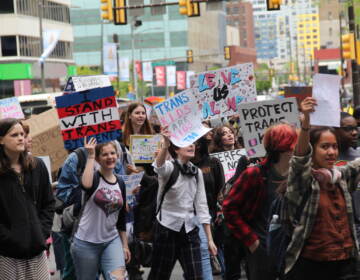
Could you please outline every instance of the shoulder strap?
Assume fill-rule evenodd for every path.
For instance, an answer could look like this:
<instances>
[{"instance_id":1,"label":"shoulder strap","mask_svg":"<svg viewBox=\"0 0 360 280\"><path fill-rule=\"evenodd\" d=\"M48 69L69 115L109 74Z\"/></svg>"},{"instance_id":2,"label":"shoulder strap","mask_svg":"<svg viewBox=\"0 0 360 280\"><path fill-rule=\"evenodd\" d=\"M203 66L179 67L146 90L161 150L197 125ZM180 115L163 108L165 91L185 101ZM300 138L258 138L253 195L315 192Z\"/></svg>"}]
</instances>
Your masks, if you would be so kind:
<instances>
[{"instance_id":1,"label":"shoulder strap","mask_svg":"<svg viewBox=\"0 0 360 280\"><path fill-rule=\"evenodd\" d=\"M166 194L175 183L179 175L180 171L179 167L178 166L174 160L173 164L174 168L161 194L159 204L156 211L156 215L160 212L160 221L161 219L161 213L160 211L164 198Z\"/></svg>"},{"instance_id":2,"label":"shoulder strap","mask_svg":"<svg viewBox=\"0 0 360 280\"><path fill-rule=\"evenodd\" d=\"M77 156L78 160L77 167L77 176L81 176L85 168L86 161L86 157L87 157L83 148L78 148L74 151Z\"/></svg>"}]
</instances>

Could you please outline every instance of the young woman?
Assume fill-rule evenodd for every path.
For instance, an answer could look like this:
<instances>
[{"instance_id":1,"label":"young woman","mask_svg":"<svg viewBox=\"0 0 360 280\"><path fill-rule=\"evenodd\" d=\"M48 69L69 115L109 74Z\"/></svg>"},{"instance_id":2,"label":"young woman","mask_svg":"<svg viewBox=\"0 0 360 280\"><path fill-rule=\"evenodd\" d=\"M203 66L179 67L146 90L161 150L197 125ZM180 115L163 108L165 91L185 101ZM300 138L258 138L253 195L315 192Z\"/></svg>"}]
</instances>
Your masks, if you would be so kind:
<instances>
[{"instance_id":1,"label":"young woman","mask_svg":"<svg viewBox=\"0 0 360 280\"><path fill-rule=\"evenodd\" d=\"M83 188L86 194L85 205L81 215L79 224L74 236L74 240L71 248L76 274L78 280L95 280L100 269L106 280L117 279L125 273L125 261L130 261L130 254L127 241L125 223L125 213L126 195L124 182L114 174L114 170L118 156L115 143L111 142L97 145L95 138L91 138L88 142L85 139L85 145L88 155L84 172L81 180ZM94 173L94 166L95 160L100 164L100 170Z\"/></svg>"},{"instance_id":2,"label":"young woman","mask_svg":"<svg viewBox=\"0 0 360 280\"><path fill-rule=\"evenodd\" d=\"M292 239L287 249L285 276L290 280L305 279L309 280L322 279L336 280L345 279L357 279L355 273L355 259L358 254L358 248L356 237L350 192L357 186L356 178L360 170L360 160L353 161L344 166L339 167L335 166L339 154L338 143L335 132L332 128L324 127L310 129L309 114L315 110L317 100L308 97L300 104L304 117L298 143L291 161L286 196L288 200L288 208L290 219L293 219L298 208L305 195L306 203L299 224L295 226Z\"/></svg>"},{"instance_id":3,"label":"young woman","mask_svg":"<svg viewBox=\"0 0 360 280\"><path fill-rule=\"evenodd\" d=\"M172 270L175 264L178 259L184 271L185 279L198 280L204 279L203 275L200 248L199 230L197 226L198 222L203 225L208 242L208 247L211 254L216 255L217 250L212 238L210 227L210 217L207 204L203 177L201 170L197 169L190 161L195 155L195 145L193 144L187 147L181 148L170 145L169 136L169 132L166 128L162 130L163 140L162 146L158 154L154 163L155 169L159 177L158 206L161 199L164 188L174 169L175 163L179 169L179 175L174 184L165 195L158 213L153 245L153 257L151 271L149 277L150 280L165 280L170 279ZM168 152L168 148L172 155L176 160L173 162L165 160ZM198 221L195 221L195 211Z\"/></svg>"},{"instance_id":4,"label":"young woman","mask_svg":"<svg viewBox=\"0 0 360 280\"><path fill-rule=\"evenodd\" d=\"M44 252L46 248L46 239L49 237L53 219L55 203L49 181L49 175L43 162L39 159L33 157L25 150L25 133L23 127L19 121L15 119L1 119L0 124L0 226L0 278L12 280L45 280L49 279L49 273L46 256Z\"/></svg>"},{"instance_id":5,"label":"young woman","mask_svg":"<svg viewBox=\"0 0 360 280\"><path fill-rule=\"evenodd\" d=\"M225 125L215 129L213 135L213 140L211 146L211 153L216 153L226 151L228 151L241 148L240 144L237 141L233 128L227 125Z\"/></svg>"}]
</instances>

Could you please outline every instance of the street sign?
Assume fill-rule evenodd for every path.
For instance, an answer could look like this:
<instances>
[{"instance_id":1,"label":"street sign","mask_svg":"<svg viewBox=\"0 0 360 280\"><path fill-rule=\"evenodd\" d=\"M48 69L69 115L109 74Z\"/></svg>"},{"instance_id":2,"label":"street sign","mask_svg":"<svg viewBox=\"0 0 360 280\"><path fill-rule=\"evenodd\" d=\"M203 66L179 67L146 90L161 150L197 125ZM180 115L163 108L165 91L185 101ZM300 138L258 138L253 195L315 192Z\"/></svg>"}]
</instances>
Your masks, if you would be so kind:
<instances>
[{"instance_id":1,"label":"street sign","mask_svg":"<svg viewBox=\"0 0 360 280\"><path fill-rule=\"evenodd\" d=\"M152 67L161 66L175 65L176 64L175 61L161 61L157 62L153 62L152 64Z\"/></svg>"}]
</instances>

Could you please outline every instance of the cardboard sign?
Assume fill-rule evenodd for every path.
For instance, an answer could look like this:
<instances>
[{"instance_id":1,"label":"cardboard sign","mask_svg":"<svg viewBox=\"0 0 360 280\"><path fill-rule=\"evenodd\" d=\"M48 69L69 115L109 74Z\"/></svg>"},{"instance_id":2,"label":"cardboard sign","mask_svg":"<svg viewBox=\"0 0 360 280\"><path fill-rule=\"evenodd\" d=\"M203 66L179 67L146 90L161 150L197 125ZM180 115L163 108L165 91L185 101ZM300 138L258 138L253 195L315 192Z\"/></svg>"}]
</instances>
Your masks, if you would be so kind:
<instances>
[{"instance_id":1,"label":"cardboard sign","mask_svg":"<svg viewBox=\"0 0 360 280\"><path fill-rule=\"evenodd\" d=\"M126 186L126 201L130 207L134 207L136 204L136 198L134 193L134 189L139 186L140 183L144 174L144 172L141 172L136 174L130 175L121 175L122 179L123 179Z\"/></svg>"},{"instance_id":2,"label":"cardboard sign","mask_svg":"<svg viewBox=\"0 0 360 280\"><path fill-rule=\"evenodd\" d=\"M34 115L29 119L23 122L30 126L30 134L32 137L32 154L35 156L49 156L51 163L51 171L56 172L64 162L68 154L64 147L60 129L59 122L57 114L56 109L52 109L38 115Z\"/></svg>"},{"instance_id":3,"label":"cardboard sign","mask_svg":"<svg viewBox=\"0 0 360 280\"><path fill-rule=\"evenodd\" d=\"M246 63L214 71L210 71L197 74L191 77L191 87L199 89L195 95L197 100L201 107L202 115L202 119L208 119L231 116L237 113L237 106L242 103L256 101L256 91L254 71L252 63Z\"/></svg>"},{"instance_id":4,"label":"cardboard sign","mask_svg":"<svg viewBox=\"0 0 360 280\"><path fill-rule=\"evenodd\" d=\"M73 150L73 149L84 146L84 136L91 136L96 138L98 143L102 143L117 139L120 135L121 124L119 119L119 115L113 89L112 87L105 87L82 92L77 92L57 97L56 100L57 110L60 122L60 126L66 150Z\"/></svg>"},{"instance_id":5,"label":"cardboard sign","mask_svg":"<svg viewBox=\"0 0 360 280\"><path fill-rule=\"evenodd\" d=\"M286 98L295 97L298 103L298 107L304 98L305 99L307 97L311 97L312 95L312 87L310 86L301 86L303 87L297 86L293 86L295 87L285 87L284 90L284 97Z\"/></svg>"},{"instance_id":6,"label":"cardboard sign","mask_svg":"<svg viewBox=\"0 0 360 280\"><path fill-rule=\"evenodd\" d=\"M153 107L162 126L168 126L171 134L170 140L173 144L179 147L185 147L191 144L211 130L211 129L204 127L201 122L201 111L199 111L195 98L193 94L193 88L179 93L173 97L168 99L161 103L157 104Z\"/></svg>"},{"instance_id":7,"label":"cardboard sign","mask_svg":"<svg viewBox=\"0 0 360 280\"><path fill-rule=\"evenodd\" d=\"M131 135L130 138L130 151L134 163L151 163L154 161L155 157L155 152L159 149L160 145L160 136L158 135Z\"/></svg>"},{"instance_id":8,"label":"cardboard sign","mask_svg":"<svg viewBox=\"0 0 360 280\"><path fill-rule=\"evenodd\" d=\"M24 115L17 97L12 97L10 98L0 99L0 119L10 118L23 119L24 119Z\"/></svg>"},{"instance_id":9,"label":"cardboard sign","mask_svg":"<svg viewBox=\"0 0 360 280\"><path fill-rule=\"evenodd\" d=\"M266 151L262 144L263 135L266 129L271 126L278 123L283 122L300 127L299 115L298 110L297 103L295 98L283 98L285 99L280 99L268 101L240 104L238 108L239 109L241 130L243 135L246 150L249 157L262 157L266 155Z\"/></svg>"},{"instance_id":10,"label":"cardboard sign","mask_svg":"<svg viewBox=\"0 0 360 280\"><path fill-rule=\"evenodd\" d=\"M224 171L225 178L225 182L227 182L235 173L238 162L238 161L241 157L242 156L246 155L246 150L244 149L236 149L238 150L225 151L225 152L210 154L211 157L215 157L219 159L223 167Z\"/></svg>"}]
</instances>

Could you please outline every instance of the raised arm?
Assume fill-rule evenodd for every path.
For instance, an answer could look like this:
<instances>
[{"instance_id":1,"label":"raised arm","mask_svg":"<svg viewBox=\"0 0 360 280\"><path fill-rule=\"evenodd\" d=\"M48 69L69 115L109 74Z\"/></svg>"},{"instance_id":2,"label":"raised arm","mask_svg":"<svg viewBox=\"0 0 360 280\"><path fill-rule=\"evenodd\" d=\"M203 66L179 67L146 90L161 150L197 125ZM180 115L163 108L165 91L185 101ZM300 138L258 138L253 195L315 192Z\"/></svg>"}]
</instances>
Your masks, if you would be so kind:
<instances>
[{"instance_id":1,"label":"raised arm","mask_svg":"<svg viewBox=\"0 0 360 280\"><path fill-rule=\"evenodd\" d=\"M159 167L163 166L163 165L165 162L167 155L168 149L170 145L170 139L169 141L170 136L170 132L168 131L168 127L165 127L161 128L161 136L162 134L161 146L158 154L155 160L156 162L156 166Z\"/></svg>"},{"instance_id":2,"label":"raised arm","mask_svg":"<svg viewBox=\"0 0 360 280\"><path fill-rule=\"evenodd\" d=\"M86 163L83 175L82 176L81 181L83 188L88 189L92 188L94 173L94 167L95 155L96 139L94 138L90 138L89 142L87 137L85 137L84 142L84 146L87 151L88 154Z\"/></svg>"}]
</instances>

